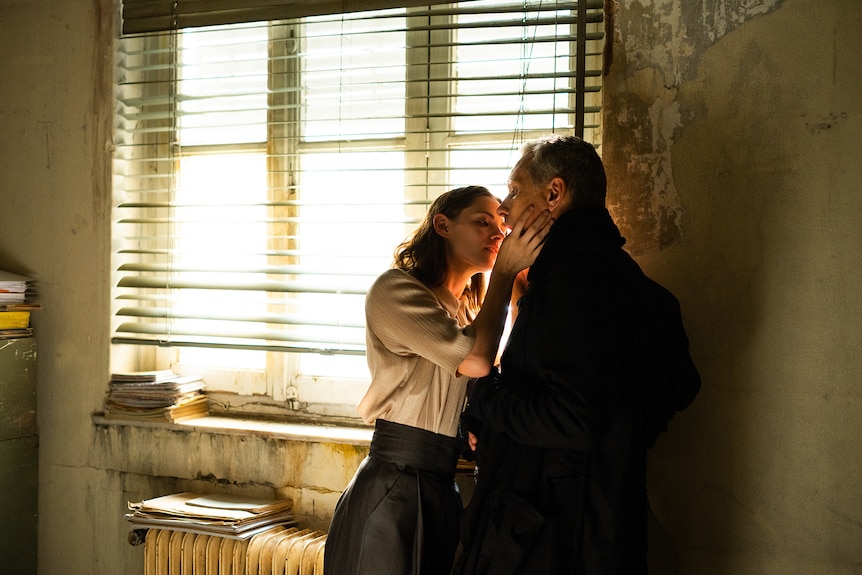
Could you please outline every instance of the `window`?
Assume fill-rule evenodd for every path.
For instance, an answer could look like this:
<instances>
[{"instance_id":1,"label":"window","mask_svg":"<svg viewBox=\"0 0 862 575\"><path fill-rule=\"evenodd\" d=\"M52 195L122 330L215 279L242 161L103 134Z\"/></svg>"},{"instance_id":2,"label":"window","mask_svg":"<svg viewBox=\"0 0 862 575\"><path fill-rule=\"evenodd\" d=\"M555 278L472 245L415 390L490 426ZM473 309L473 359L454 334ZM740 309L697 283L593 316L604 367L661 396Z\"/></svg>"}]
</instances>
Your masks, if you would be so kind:
<instances>
[{"instance_id":1,"label":"window","mask_svg":"<svg viewBox=\"0 0 862 575\"><path fill-rule=\"evenodd\" d=\"M115 218L114 361L137 368L203 373L211 399L231 410L352 417L369 379L364 354L364 294L373 279L390 265L395 246L415 227L431 201L446 189L477 183L504 197L507 176L523 141L548 132L578 133L597 142L603 41L602 2L477 0L419 6L414 2L351 13L315 14L323 4L271 0L262 7L216 13L190 14L191 1L164 2L164 15L153 11L154 1L125 0L124 35L118 44L115 156Z\"/></svg>"}]
</instances>

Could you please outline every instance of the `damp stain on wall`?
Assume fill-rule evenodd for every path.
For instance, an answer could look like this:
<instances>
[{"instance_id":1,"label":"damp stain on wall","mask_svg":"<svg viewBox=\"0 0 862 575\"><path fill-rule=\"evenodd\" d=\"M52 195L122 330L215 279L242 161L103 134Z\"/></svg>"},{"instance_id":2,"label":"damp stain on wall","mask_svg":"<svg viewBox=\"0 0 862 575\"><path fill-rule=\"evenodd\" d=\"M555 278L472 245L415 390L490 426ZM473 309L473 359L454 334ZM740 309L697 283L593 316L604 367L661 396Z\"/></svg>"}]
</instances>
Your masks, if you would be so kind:
<instances>
[{"instance_id":1,"label":"damp stain on wall","mask_svg":"<svg viewBox=\"0 0 862 575\"><path fill-rule=\"evenodd\" d=\"M608 173L608 206L627 241L627 249L635 255L667 248L680 240L684 233L685 201L686 190L677 189L673 171L673 147L688 115L697 114L697 110L683 110L677 98L681 86L696 76L699 55L747 22L778 9L784 0L716 0L709 2L693 3L682 0L643 0L627 2L624 11L614 10L613 32L607 36L613 43L613 60L604 79L603 157Z\"/></svg>"}]
</instances>

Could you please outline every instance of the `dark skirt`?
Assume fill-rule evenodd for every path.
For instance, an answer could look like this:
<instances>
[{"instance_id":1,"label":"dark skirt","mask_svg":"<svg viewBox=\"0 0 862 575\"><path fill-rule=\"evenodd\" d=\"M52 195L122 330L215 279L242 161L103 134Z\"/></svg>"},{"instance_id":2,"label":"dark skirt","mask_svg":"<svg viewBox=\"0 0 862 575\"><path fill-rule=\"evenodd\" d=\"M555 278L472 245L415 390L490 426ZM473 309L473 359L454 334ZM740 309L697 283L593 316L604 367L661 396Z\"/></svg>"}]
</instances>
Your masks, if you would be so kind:
<instances>
[{"instance_id":1,"label":"dark skirt","mask_svg":"<svg viewBox=\"0 0 862 575\"><path fill-rule=\"evenodd\" d=\"M404 425L378 420L368 456L361 464L336 506L325 546L324 575L448 575L459 539L459 524L462 511L462 502L454 481L454 476L461 445L460 440Z\"/></svg>"}]
</instances>

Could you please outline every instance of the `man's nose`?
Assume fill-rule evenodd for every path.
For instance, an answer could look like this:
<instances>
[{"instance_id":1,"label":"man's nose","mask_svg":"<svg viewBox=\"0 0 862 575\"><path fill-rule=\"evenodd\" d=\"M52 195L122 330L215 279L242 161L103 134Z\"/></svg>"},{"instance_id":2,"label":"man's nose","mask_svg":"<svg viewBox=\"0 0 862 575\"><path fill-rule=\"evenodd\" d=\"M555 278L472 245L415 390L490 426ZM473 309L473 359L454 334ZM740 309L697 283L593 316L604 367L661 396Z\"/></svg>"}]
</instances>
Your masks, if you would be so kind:
<instances>
[{"instance_id":1,"label":"man's nose","mask_svg":"<svg viewBox=\"0 0 862 575\"><path fill-rule=\"evenodd\" d=\"M505 220L509 216L509 211L508 198L507 198L498 206L497 213L500 216Z\"/></svg>"}]
</instances>

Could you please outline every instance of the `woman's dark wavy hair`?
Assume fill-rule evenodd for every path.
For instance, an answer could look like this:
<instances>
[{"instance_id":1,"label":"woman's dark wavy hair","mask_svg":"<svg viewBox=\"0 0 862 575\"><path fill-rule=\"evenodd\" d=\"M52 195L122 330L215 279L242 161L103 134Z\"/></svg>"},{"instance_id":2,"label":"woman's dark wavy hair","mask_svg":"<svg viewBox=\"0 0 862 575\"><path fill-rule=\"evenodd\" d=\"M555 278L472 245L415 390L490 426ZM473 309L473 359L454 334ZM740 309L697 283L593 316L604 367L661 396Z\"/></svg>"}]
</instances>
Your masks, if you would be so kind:
<instances>
[{"instance_id":1,"label":"woman's dark wavy hair","mask_svg":"<svg viewBox=\"0 0 862 575\"><path fill-rule=\"evenodd\" d=\"M446 254L446 241L434 229L433 221L435 216L441 213L452 219L456 219L464 209L468 207L478 198L487 196L499 201L487 188L480 186L467 186L445 192L435 199L430 206L422 222L412 234L396 248L393 267L410 272L427 286L434 287L442 285L446 278L447 267ZM477 272L471 279L465 291L471 312L477 312L485 292L485 275Z\"/></svg>"}]
</instances>

